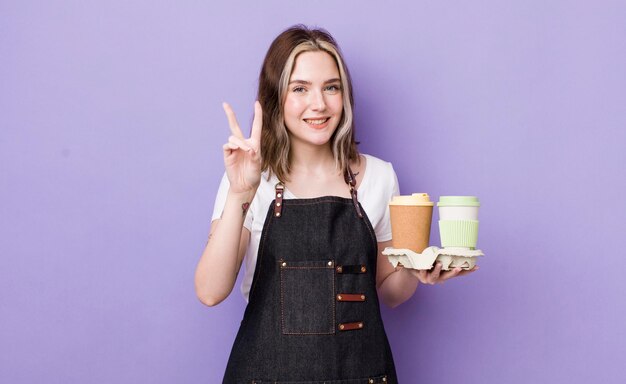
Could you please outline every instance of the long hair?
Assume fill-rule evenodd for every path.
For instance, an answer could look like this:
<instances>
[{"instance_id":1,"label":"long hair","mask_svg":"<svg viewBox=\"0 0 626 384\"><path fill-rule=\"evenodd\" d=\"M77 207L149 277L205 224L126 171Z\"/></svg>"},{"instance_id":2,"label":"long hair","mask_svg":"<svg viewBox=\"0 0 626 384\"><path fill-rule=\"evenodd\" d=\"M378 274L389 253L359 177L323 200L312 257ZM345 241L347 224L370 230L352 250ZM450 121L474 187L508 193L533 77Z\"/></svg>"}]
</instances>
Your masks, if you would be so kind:
<instances>
[{"instance_id":1,"label":"long hair","mask_svg":"<svg viewBox=\"0 0 626 384\"><path fill-rule=\"evenodd\" d=\"M276 37L269 48L263 63L259 78L259 85L257 98L263 110L263 121L261 139L262 171L269 170L270 176L273 172L281 182L287 181L291 168L290 140L283 116L284 104L289 81L297 56L302 52L321 51L326 52L334 58L340 73L343 103L343 112L337 128L331 138L331 148L337 169L343 171L349 166L350 162L358 159L357 143L355 139L354 127L352 86L349 73L337 44L331 35L323 29L310 29L303 25L296 25L286 30Z\"/></svg>"}]
</instances>

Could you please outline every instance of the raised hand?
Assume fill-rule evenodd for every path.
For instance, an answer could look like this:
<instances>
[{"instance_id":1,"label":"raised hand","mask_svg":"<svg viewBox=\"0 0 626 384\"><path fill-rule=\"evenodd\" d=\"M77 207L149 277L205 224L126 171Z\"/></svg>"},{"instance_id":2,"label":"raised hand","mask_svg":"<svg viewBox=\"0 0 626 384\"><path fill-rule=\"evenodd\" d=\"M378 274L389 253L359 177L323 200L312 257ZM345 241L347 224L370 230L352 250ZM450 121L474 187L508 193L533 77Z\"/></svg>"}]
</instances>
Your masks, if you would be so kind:
<instances>
[{"instance_id":1,"label":"raised hand","mask_svg":"<svg viewBox=\"0 0 626 384\"><path fill-rule=\"evenodd\" d=\"M255 191L260 182L261 174L261 152L260 147L261 139L262 117L262 110L258 100L255 104L255 111L252 126L251 136L246 140L240 128L232 108L227 103L223 103L223 107L228 119L231 133L227 143L223 145L224 158L224 162L228 179L229 179L231 191L235 193L239 193Z\"/></svg>"}]
</instances>

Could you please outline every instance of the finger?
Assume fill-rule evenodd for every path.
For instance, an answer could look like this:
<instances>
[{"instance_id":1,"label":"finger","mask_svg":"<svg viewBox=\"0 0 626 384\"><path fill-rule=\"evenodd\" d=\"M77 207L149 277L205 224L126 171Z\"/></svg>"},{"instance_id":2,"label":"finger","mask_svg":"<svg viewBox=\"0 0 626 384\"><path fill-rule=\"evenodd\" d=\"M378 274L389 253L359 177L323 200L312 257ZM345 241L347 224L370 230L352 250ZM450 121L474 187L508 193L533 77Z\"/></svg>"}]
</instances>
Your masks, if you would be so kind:
<instances>
[{"instance_id":1,"label":"finger","mask_svg":"<svg viewBox=\"0 0 626 384\"><path fill-rule=\"evenodd\" d=\"M421 276L422 271L420 270L412 269L408 269L412 275L418 279L421 282L422 277Z\"/></svg>"},{"instance_id":2,"label":"finger","mask_svg":"<svg viewBox=\"0 0 626 384\"><path fill-rule=\"evenodd\" d=\"M254 110L254 117L252 125L251 138L255 140L260 145L262 127L263 117L263 113L262 108L259 101L256 100Z\"/></svg>"},{"instance_id":3,"label":"finger","mask_svg":"<svg viewBox=\"0 0 626 384\"><path fill-rule=\"evenodd\" d=\"M244 137L238 123L234 112L228 103L224 102L222 105L225 112L226 113L230 128L232 134L243 139Z\"/></svg>"},{"instance_id":4,"label":"finger","mask_svg":"<svg viewBox=\"0 0 626 384\"><path fill-rule=\"evenodd\" d=\"M237 146L243 150L248 151L252 149L248 143L243 139L235 136L230 136L228 142Z\"/></svg>"},{"instance_id":5,"label":"finger","mask_svg":"<svg viewBox=\"0 0 626 384\"><path fill-rule=\"evenodd\" d=\"M223 145L223 152L225 162L227 160L225 159L230 159L235 155L237 150L240 150L237 146L230 143L227 143Z\"/></svg>"},{"instance_id":6,"label":"finger","mask_svg":"<svg viewBox=\"0 0 626 384\"><path fill-rule=\"evenodd\" d=\"M454 269L447 271L441 274L440 278L440 282L443 282L460 274L462 270L459 268L454 268Z\"/></svg>"},{"instance_id":7,"label":"finger","mask_svg":"<svg viewBox=\"0 0 626 384\"><path fill-rule=\"evenodd\" d=\"M435 265L435 267L429 275L428 277L430 282L432 282L429 284L433 284L438 280L441 273L442 265L439 261Z\"/></svg>"},{"instance_id":8,"label":"finger","mask_svg":"<svg viewBox=\"0 0 626 384\"><path fill-rule=\"evenodd\" d=\"M425 284L432 284L430 280L430 275L431 271L429 270L417 270L415 274L415 275L418 279L420 283Z\"/></svg>"},{"instance_id":9,"label":"finger","mask_svg":"<svg viewBox=\"0 0 626 384\"><path fill-rule=\"evenodd\" d=\"M415 277L417 277L420 283L426 284L427 282L427 273L429 273L425 270L411 270L411 271Z\"/></svg>"},{"instance_id":10,"label":"finger","mask_svg":"<svg viewBox=\"0 0 626 384\"><path fill-rule=\"evenodd\" d=\"M239 149L239 147L238 146L231 143L225 143L223 146L223 150L226 151L230 151Z\"/></svg>"},{"instance_id":11,"label":"finger","mask_svg":"<svg viewBox=\"0 0 626 384\"><path fill-rule=\"evenodd\" d=\"M456 276L462 276L470 274L478 270L480 268L477 266L475 266L471 269L467 270L463 270Z\"/></svg>"}]
</instances>

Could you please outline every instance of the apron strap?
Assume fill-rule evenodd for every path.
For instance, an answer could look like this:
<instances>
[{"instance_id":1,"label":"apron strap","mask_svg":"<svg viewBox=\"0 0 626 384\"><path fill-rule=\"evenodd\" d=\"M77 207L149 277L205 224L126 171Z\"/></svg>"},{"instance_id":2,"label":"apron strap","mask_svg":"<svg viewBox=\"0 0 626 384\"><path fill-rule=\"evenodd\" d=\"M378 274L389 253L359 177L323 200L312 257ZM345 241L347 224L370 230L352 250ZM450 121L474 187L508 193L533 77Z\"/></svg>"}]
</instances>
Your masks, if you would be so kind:
<instances>
[{"instance_id":1,"label":"apron strap","mask_svg":"<svg viewBox=\"0 0 626 384\"><path fill-rule=\"evenodd\" d=\"M346 182L350 188L350 192L358 217L362 219L363 215L360 207L358 202L356 186L356 179L350 167L348 165L344 174L344 178Z\"/></svg>"},{"instance_id":2,"label":"apron strap","mask_svg":"<svg viewBox=\"0 0 626 384\"><path fill-rule=\"evenodd\" d=\"M274 216L276 217L280 217L282 212L283 199L284 195L284 189L285 189L284 185L280 182L278 182L275 187L275 195Z\"/></svg>"},{"instance_id":3,"label":"apron strap","mask_svg":"<svg viewBox=\"0 0 626 384\"><path fill-rule=\"evenodd\" d=\"M348 166L344 173L344 178L346 182L350 188L350 192L355 209L358 217L362 219L363 215L361 209L358 202L356 186L356 181L355 176L350 167ZM281 182L278 182L275 187L275 194L274 217L280 217L282 213L282 203L284 195L284 191L285 187Z\"/></svg>"}]
</instances>

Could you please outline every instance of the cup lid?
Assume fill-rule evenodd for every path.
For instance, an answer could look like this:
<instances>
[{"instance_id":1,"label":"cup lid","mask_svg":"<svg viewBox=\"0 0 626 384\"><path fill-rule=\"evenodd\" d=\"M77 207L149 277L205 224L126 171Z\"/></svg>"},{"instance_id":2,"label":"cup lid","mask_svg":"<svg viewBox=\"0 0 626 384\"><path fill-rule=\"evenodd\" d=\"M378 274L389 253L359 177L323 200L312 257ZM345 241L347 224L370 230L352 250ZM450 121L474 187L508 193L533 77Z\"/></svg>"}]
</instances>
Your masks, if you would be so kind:
<instances>
[{"instance_id":1,"label":"cup lid","mask_svg":"<svg viewBox=\"0 0 626 384\"><path fill-rule=\"evenodd\" d=\"M433 206L434 202L430 201L429 195L426 193L413 193L412 195L408 195L394 196L389 205L401 205L422 206Z\"/></svg>"},{"instance_id":2,"label":"cup lid","mask_svg":"<svg viewBox=\"0 0 626 384\"><path fill-rule=\"evenodd\" d=\"M445 207L450 206L474 206L478 207L480 204L478 198L474 196L440 196L437 206L441 206Z\"/></svg>"}]
</instances>

